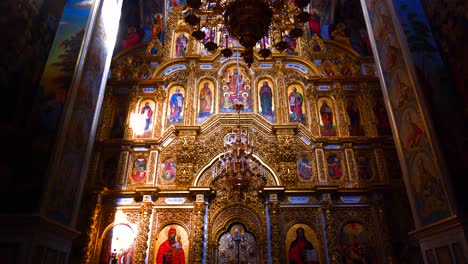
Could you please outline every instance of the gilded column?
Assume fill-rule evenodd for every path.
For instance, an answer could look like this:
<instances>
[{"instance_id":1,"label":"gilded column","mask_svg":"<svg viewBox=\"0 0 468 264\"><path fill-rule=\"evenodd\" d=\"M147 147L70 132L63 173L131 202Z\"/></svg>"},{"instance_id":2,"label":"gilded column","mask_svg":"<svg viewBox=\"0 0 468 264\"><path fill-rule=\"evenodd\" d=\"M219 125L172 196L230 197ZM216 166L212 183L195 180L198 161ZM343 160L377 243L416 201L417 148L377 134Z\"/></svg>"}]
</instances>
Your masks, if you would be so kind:
<instances>
[{"instance_id":1,"label":"gilded column","mask_svg":"<svg viewBox=\"0 0 468 264\"><path fill-rule=\"evenodd\" d=\"M286 99L288 95L284 84L284 74L283 69L284 71L284 66L281 61L277 61L275 66L277 79L277 84L279 93L278 94L279 98L278 103L279 101L278 114L278 123L280 124L284 124L288 123L289 117L289 110L288 112L289 107Z\"/></svg>"},{"instance_id":2,"label":"gilded column","mask_svg":"<svg viewBox=\"0 0 468 264\"><path fill-rule=\"evenodd\" d=\"M135 240L135 257L134 259L136 264L144 264L146 257L146 253L148 245L147 240L148 242L149 232L150 219L152 212L152 202L144 202L140 208L140 218L138 230L138 234Z\"/></svg>"},{"instance_id":3,"label":"gilded column","mask_svg":"<svg viewBox=\"0 0 468 264\"><path fill-rule=\"evenodd\" d=\"M129 93L129 109L127 115L127 119L124 134L124 138L125 140L129 140L133 139L133 129L131 128L130 119L131 114L137 109L138 95L138 86L133 86Z\"/></svg>"},{"instance_id":4,"label":"gilded column","mask_svg":"<svg viewBox=\"0 0 468 264\"><path fill-rule=\"evenodd\" d=\"M307 95L309 99L310 108L309 109L310 114L311 118L311 123L309 127L313 137L320 137L320 121L318 120L318 116L319 116L317 103L318 101L318 92L317 88L318 87L313 84L312 83L307 91Z\"/></svg>"},{"instance_id":5,"label":"gilded column","mask_svg":"<svg viewBox=\"0 0 468 264\"><path fill-rule=\"evenodd\" d=\"M87 233L87 244L84 250L83 263L96 263L95 259L99 256L96 255L98 254L96 246L97 246L99 238L98 228L99 224L99 217L101 214L102 208L101 197L99 194L97 201L97 203L94 209L89 225L89 229Z\"/></svg>"},{"instance_id":6,"label":"gilded column","mask_svg":"<svg viewBox=\"0 0 468 264\"><path fill-rule=\"evenodd\" d=\"M112 111L112 89L109 85L106 89L101 112L100 117L100 121L99 123L97 136L96 140L103 140L109 138L109 130L113 120L112 119L113 115L112 115L114 111Z\"/></svg>"},{"instance_id":7,"label":"gilded column","mask_svg":"<svg viewBox=\"0 0 468 264\"><path fill-rule=\"evenodd\" d=\"M190 258L192 261L192 263L202 263L203 251L203 235L204 221L206 202L195 202L193 211L194 215L194 221L192 229L193 230L192 235L192 246L190 252Z\"/></svg>"},{"instance_id":8,"label":"gilded column","mask_svg":"<svg viewBox=\"0 0 468 264\"><path fill-rule=\"evenodd\" d=\"M340 263L340 255L338 249L337 241L338 239L336 235L337 233L336 231L332 213L334 208L333 202L329 199L323 199L322 206L321 210L325 220L324 225L325 225L325 229L327 240L327 249L329 260L331 264ZM324 197L330 195L328 194L324 194Z\"/></svg>"},{"instance_id":9,"label":"gilded column","mask_svg":"<svg viewBox=\"0 0 468 264\"><path fill-rule=\"evenodd\" d=\"M128 163L130 155L129 147L127 146L122 146L122 150L120 154L119 162L118 166L118 170L117 174L118 176L115 183L116 185L121 187L125 185L127 168Z\"/></svg>"},{"instance_id":10,"label":"gilded column","mask_svg":"<svg viewBox=\"0 0 468 264\"><path fill-rule=\"evenodd\" d=\"M347 164L349 179L350 183L354 186L360 183L358 179L356 163L353 150L352 145L351 143L346 143L345 145L344 143L345 151L345 155Z\"/></svg>"},{"instance_id":11,"label":"gilded column","mask_svg":"<svg viewBox=\"0 0 468 264\"><path fill-rule=\"evenodd\" d=\"M281 260L281 253L283 252L281 246L282 243L281 238L282 240L280 229L281 224L280 221L280 208L279 203L280 202L276 201L274 202L270 202L268 203L270 215L270 225L272 254L272 263L274 264L278 264L282 263Z\"/></svg>"},{"instance_id":12,"label":"gilded column","mask_svg":"<svg viewBox=\"0 0 468 264\"><path fill-rule=\"evenodd\" d=\"M195 111L194 109L195 105L193 101L195 90L197 89L195 85L195 67L193 62L192 61L189 67L189 71L186 90L185 111L184 123L185 125L189 125L194 124L194 119Z\"/></svg>"},{"instance_id":13,"label":"gilded column","mask_svg":"<svg viewBox=\"0 0 468 264\"><path fill-rule=\"evenodd\" d=\"M345 99L344 91L341 85L342 84L336 83L334 89L333 88L333 93L335 97L336 109L337 124L338 136L342 137L346 137L349 136L349 131L347 123L348 118L347 118L346 114L344 101Z\"/></svg>"},{"instance_id":14,"label":"gilded column","mask_svg":"<svg viewBox=\"0 0 468 264\"><path fill-rule=\"evenodd\" d=\"M315 153L317 170L318 178L318 182L319 184L323 184L327 182L327 165L325 161L325 156L322 143L318 143L317 145L316 143Z\"/></svg>"},{"instance_id":15,"label":"gilded column","mask_svg":"<svg viewBox=\"0 0 468 264\"><path fill-rule=\"evenodd\" d=\"M377 124L373 109L374 102L373 93L367 83L360 83L360 96L361 106L362 111L361 115L365 121L362 123L366 136L371 137L377 137L378 135Z\"/></svg>"},{"instance_id":16,"label":"gilded column","mask_svg":"<svg viewBox=\"0 0 468 264\"><path fill-rule=\"evenodd\" d=\"M387 175L385 167L385 159L384 152L381 145L379 144L374 147L374 153L375 159L377 166L378 172L378 177L379 181L385 183L389 183L390 180L388 176Z\"/></svg>"}]
</instances>

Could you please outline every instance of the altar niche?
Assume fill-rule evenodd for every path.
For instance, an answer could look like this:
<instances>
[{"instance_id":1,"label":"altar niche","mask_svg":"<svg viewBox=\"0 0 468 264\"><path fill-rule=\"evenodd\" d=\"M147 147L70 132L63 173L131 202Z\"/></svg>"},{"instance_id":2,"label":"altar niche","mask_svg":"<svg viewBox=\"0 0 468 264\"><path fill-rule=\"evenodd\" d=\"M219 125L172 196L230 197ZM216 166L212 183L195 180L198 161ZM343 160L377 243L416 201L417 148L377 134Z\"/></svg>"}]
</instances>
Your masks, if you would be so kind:
<instances>
[{"instance_id":1,"label":"altar niche","mask_svg":"<svg viewBox=\"0 0 468 264\"><path fill-rule=\"evenodd\" d=\"M220 237L218 241L218 253L217 262L218 264L241 263L250 263L254 264L258 263L258 253L256 239L254 235L247 231L246 227L241 223L232 223L229 227L227 232L223 233Z\"/></svg>"}]
</instances>

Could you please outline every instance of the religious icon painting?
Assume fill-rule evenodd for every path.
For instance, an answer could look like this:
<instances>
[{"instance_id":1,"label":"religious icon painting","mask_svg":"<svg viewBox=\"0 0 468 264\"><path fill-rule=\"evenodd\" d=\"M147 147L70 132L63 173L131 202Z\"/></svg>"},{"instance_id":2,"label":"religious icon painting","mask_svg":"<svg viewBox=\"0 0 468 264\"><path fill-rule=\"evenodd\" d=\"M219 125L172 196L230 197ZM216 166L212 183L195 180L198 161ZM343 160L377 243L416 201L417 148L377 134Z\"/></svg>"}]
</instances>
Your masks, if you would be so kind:
<instances>
[{"instance_id":1,"label":"religious icon painting","mask_svg":"<svg viewBox=\"0 0 468 264\"><path fill-rule=\"evenodd\" d=\"M176 172L176 161L174 158L171 157L165 158L162 163L162 169L161 176L162 180L166 181L167 182L171 181L175 178Z\"/></svg>"},{"instance_id":2,"label":"religious icon painting","mask_svg":"<svg viewBox=\"0 0 468 264\"><path fill-rule=\"evenodd\" d=\"M131 178L132 183L144 183L147 177L147 160L143 157L140 156L135 159L132 166L130 174Z\"/></svg>"},{"instance_id":3,"label":"religious icon painting","mask_svg":"<svg viewBox=\"0 0 468 264\"><path fill-rule=\"evenodd\" d=\"M300 263L309 263L318 264L321 258L319 242L319 239L316 233L311 227L305 224L295 224L287 231L286 238L286 253L287 259L289 264Z\"/></svg>"},{"instance_id":4,"label":"religious icon painting","mask_svg":"<svg viewBox=\"0 0 468 264\"><path fill-rule=\"evenodd\" d=\"M377 258L376 246L367 229L363 224L356 222L349 222L344 225L340 231L339 236L339 246L342 262L343 263L378 263Z\"/></svg>"},{"instance_id":5,"label":"religious icon painting","mask_svg":"<svg viewBox=\"0 0 468 264\"><path fill-rule=\"evenodd\" d=\"M343 157L342 153L334 152L332 152L327 154L327 172L328 176L331 181L340 181L343 176L344 172L343 167L344 169L343 162Z\"/></svg>"},{"instance_id":6,"label":"religious icon painting","mask_svg":"<svg viewBox=\"0 0 468 264\"><path fill-rule=\"evenodd\" d=\"M364 150L360 150L360 151L355 152L356 163L358 176L360 181L365 182L370 182L374 180L378 172L377 170L377 166L375 158L372 152Z\"/></svg>"},{"instance_id":7,"label":"religious icon painting","mask_svg":"<svg viewBox=\"0 0 468 264\"><path fill-rule=\"evenodd\" d=\"M364 131L362 125L362 120L358 102L355 97L349 97L351 98L347 98L346 102L347 124L348 122L349 135L352 136L362 136L364 135Z\"/></svg>"},{"instance_id":8,"label":"religious icon painting","mask_svg":"<svg viewBox=\"0 0 468 264\"><path fill-rule=\"evenodd\" d=\"M167 121L168 125L175 124L179 124L183 123L184 106L185 98L185 89L181 86L178 85L171 87L169 93L169 100L167 104Z\"/></svg>"},{"instance_id":9,"label":"religious icon painting","mask_svg":"<svg viewBox=\"0 0 468 264\"><path fill-rule=\"evenodd\" d=\"M423 144L424 140L424 128L423 126L417 110L413 108L409 108L403 113L403 117L401 121L399 127L400 132L401 130L400 136L403 143L404 148L408 150L414 149L419 147Z\"/></svg>"},{"instance_id":10,"label":"religious icon painting","mask_svg":"<svg viewBox=\"0 0 468 264\"><path fill-rule=\"evenodd\" d=\"M259 113L263 116L268 120L273 123L275 122L275 110L274 103L273 86L273 82L269 79L261 79L258 83L258 93L259 93L258 97Z\"/></svg>"},{"instance_id":11,"label":"religious icon painting","mask_svg":"<svg viewBox=\"0 0 468 264\"><path fill-rule=\"evenodd\" d=\"M289 117L289 122L297 122L305 124L306 122L306 107L304 98L304 92L302 86L295 84L289 86L287 90L288 90Z\"/></svg>"},{"instance_id":12,"label":"religious icon painting","mask_svg":"<svg viewBox=\"0 0 468 264\"><path fill-rule=\"evenodd\" d=\"M332 100L327 97L323 97L318 100L318 109L320 124L320 132L321 136L336 136L337 134L336 127L336 123L335 112Z\"/></svg>"},{"instance_id":13,"label":"religious icon painting","mask_svg":"<svg viewBox=\"0 0 468 264\"><path fill-rule=\"evenodd\" d=\"M204 79L200 81L198 89L199 93L198 94L198 115L197 122L198 124L203 123L206 119L212 115L214 106L214 86L215 88L213 81Z\"/></svg>"},{"instance_id":14,"label":"religious icon painting","mask_svg":"<svg viewBox=\"0 0 468 264\"><path fill-rule=\"evenodd\" d=\"M240 66L233 65L225 69L222 76L220 94L220 101L219 99L220 107L220 112L227 113L237 112L233 107L237 103L243 104L244 108L243 112L252 112L252 95L250 83L250 79L248 74L248 70Z\"/></svg>"},{"instance_id":15,"label":"religious icon painting","mask_svg":"<svg viewBox=\"0 0 468 264\"><path fill-rule=\"evenodd\" d=\"M379 99L375 101L373 108L374 117L375 117L378 134L381 136L391 135L391 129L388 117L387 111L386 109L382 98L379 98Z\"/></svg>"},{"instance_id":16,"label":"religious icon painting","mask_svg":"<svg viewBox=\"0 0 468 264\"><path fill-rule=\"evenodd\" d=\"M175 58L179 58L183 57L187 54L188 50L189 38L189 33L187 32L174 32L173 41L173 57Z\"/></svg>"},{"instance_id":17,"label":"religious icon painting","mask_svg":"<svg viewBox=\"0 0 468 264\"><path fill-rule=\"evenodd\" d=\"M258 253L257 242L255 236L249 232L242 223L233 223L228 227L228 231L222 234L221 235L218 240L218 263L259 263L259 258Z\"/></svg>"},{"instance_id":18,"label":"religious icon painting","mask_svg":"<svg viewBox=\"0 0 468 264\"><path fill-rule=\"evenodd\" d=\"M124 224L118 224L109 229L106 233L102 242L101 251L99 259L99 264L120 263L126 263L130 264L134 263L134 257L135 247L134 242L136 235L132 228L128 225Z\"/></svg>"},{"instance_id":19,"label":"religious icon painting","mask_svg":"<svg viewBox=\"0 0 468 264\"><path fill-rule=\"evenodd\" d=\"M130 126L133 131L134 138L151 138L152 136L154 120L154 112L156 104L153 100L145 99L140 102L140 103L136 110L136 113L132 113L130 117Z\"/></svg>"},{"instance_id":20,"label":"religious icon painting","mask_svg":"<svg viewBox=\"0 0 468 264\"><path fill-rule=\"evenodd\" d=\"M423 225L436 222L446 218L451 215L447 197L445 192L439 175L434 167L434 163L429 153L421 152L416 155L411 164L412 185L414 189L413 195L420 221Z\"/></svg>"},{"instance_id":21,"label":"religious icon painting","mask_svg":"<svg viewBox=\"0 0 468 264\"><path fill-rule=\"evenodd\" d=\"M300 157L297 162L297 166L298 174L299 178L304 181L308 181L312 179L312 164L311 160L307 157Z\"/></svg>"},{"instance_id":22,"label":"religious icon painting","mask_svg":"<svg viewBox=\"0 0 468 264\"><path fill-rule=\"evenodd\" d=\"M189 240L187 231L181 226L176 224L171 224L166 226L160 230L157 236L159 238L156 240L155 251L156 249L155 259L154 263L158 264L175 263L189 263Z\"/></svg>"}]
</instances>

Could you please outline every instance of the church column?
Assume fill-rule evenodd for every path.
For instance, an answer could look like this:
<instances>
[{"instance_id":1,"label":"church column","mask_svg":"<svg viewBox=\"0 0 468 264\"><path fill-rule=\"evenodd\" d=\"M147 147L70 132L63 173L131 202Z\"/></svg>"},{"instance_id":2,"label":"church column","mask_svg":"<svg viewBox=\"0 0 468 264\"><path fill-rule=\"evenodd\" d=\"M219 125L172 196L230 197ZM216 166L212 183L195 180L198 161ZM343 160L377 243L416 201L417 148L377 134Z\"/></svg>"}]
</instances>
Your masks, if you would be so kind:
<instances>
[{"instance_id":1,"label":"church column","mask_svg":"<svg viewBox=\"0 0 468 264\"><path fill-rule=\"evenodd\" d=\"M121 151L118 165L117 176L115 184L117 188L121 188L125 186L126 178L126 173L130 156L130 150L129 146L122 146L122 150Z\"/></svg>"},{"instance_id":2,"label":"church column","mask_svg":"<svg viewBox=\"0 0 468 264\"><path fill-rule=\"evenodd\" d=\"M150 220L152 213L152 204L150 195L144 195L143 199L143 203L140 208L140 217L138 229L138 233L135 240L135 253L134 264L144 264L148 262L146 262L148 243L150 224Z\"/></svg>"},{"instance_id":3,"label":"church column","mask_svg":"<svg viewBox=\"0 0 468 264\"><path fill-rule=\"evenodd\" d=\"M330 193L323 193L322 196L321 212L324 219L323 223L325 226L326 251L328 258L329 263L334 264L341 263L340 259L340 255L338 251L338 247L337 242L338 241L337 234L338 233L335 229L335 225L332 212L334 208Z\"/></svg>"},{"instance_id":4,"label":"church column","mask_svg":"<svg viewBox=\"0 0 468 264\"><path fill-rule=\"evenodd\" d=\"M355 186L360 185L359 181L357 171L355 158L352 145L351 143L345 143L344 146L345 155L347 164L348 173L350 184L350 185Z\"/></svg>"},{"instance_id":5,"label":"church column","mask_svg":"<svg viewBox=\"0 0 468 264\"><path fill-rule=\"evenodd\" d=\"M280 211L281 211L279 202L277 199L275 200L272 199L268 204L270 216L270 228L271 234L270 234L272 254L272 264L278 264L283 263L281 257L283 251L281 245L283 244L281 240L282 238L280 230L281 223L280 218ZM271 196L274 194L270 194L270 198Z\"/></svg>"},{"instance_id":6,"label":"church column","mask_svg":"<svg viewBox=\"0 0 468 264\"><path fill-rule=\"evenodd\" d=\"M278 109L278 121L276 121L280 124L287 124L289 119L289 105L287 101L288 96L284 82L284 66L281 61L277 61L275 65L277 86L278 88L278 97L279 97L277 101L279 102Z\"/></svg>"},{"instance_id":7,"label":"church column","mask_svg":"<svg viewBox=\"0 0 468 264\"><path fill-rule=\"evenodd\" d=\"M130 118L132 113L138 113L138 108L137 103L141 96L138 95L138 86L134 86L130 89L129 96L129 109L127 115L124 137L125 140L132 140L134 136L134 133L132 127L131 120Z\"/></svg>"},{"instance_id":8,"label":"church column","mask_svg":"<svg viewBox=\"0 0 468 264\"><path fill-rule=\"evenodd\" d=\"M319 185L324 184L326 184L328 180L327 177L327 164L326 164L324 151L322 143L317 143L315 147L315 152L317 171L318 179L318 183Z\"/></svg>"},{"instance_id":9,"label":"church column","mask_svg":"<svg viewBox=\"0 0 468 264\"><path fill-rule=\"evenodd\" d=\"M445 92L447 83L433 84L429 82L430 75L417 74L422 70L417 67L421 62L409 48L408 36L404 33L408 28L404 30L394 2L389 0L367 1L361 0L363 11L381 82L382 90L389 116L403 174L403 178L411 207L416 228L411 234L419 243L424 260L427 264L444 252L454 252L448 258L454 262L468 260L468 254L466 220L458 217L466 217L466 199L462 198L463 188L451 185L451 181L466 183L465 171L461 169L464 162L456 141L463 138L459 121L463 122L456 96L449 91ZM421 9L419 1L401 1L400 5L406 2L406 7ZM425 25L424 9L413 13L418 21ZM440 58L440 53L434 54L434 62ZM450 111L454 113L448 121L446 116ZM429 29L428 38L434 39ZM435 76L440 74L436 71L432 71ZM445 146L449 144L453 144L449 149ZM439 87L428 87L434 85Z\"/></svg>"},{"instance_id":10,"label":"church column","mask_svg":"<svg viewBox=\"0 0 468 264\"><path fill-rule=\"evenodd\" d=\"M203 246L204 232L203 234L204 227L204 223L205 211L206 203L203 198L203 194L198 194L196 200L197 200L194 204L193 212L194 216L192 238L192 246L190 252L190 258L193 263L202 263L203 253ZM201 195L201 198L198 196Z\"/></svg>"},{"instance_id":11,"label":"church column","mask_svg":"<svg viewBox=\"0 0 468 264\"><path fill-rule=\"evenodd\" d=\"M318 109L317 103L319 98L318 97L318 92L317 87L316 85L312 83L307 90L307 95L309 99L309 106L310 104L309 112L311 119L311 123L309 124L310 130L312 134L313 137L320 137L320 125Z\"/></svg>"},{"instance_id":12,"label":"church column","mask_svg":"<svg viewBox=\"0 0 468 264\"><path fill-rule=\"evenodd\" d=\"M194 95L198 92L197 89L195 82L195 74L196 66L194 61L191 61L189 67L189 71L187 83L185 101L184 106L185 104L184 124L187 125L191 125L196 123L195 120L196 120L195 113L196 103L194 103Z\"/></svg>"},{"instance_id":13,"label":"church column","mask_svg":"<svg viewBox=\"0 0 468 264\"><path fill-rule=\"evenodd\" d=\"M108 139L109 137L110 127L112 123L113 116L112 103L112 89L109 85L106 90L105 93L101 113L99 125L98 127L97 140L101 140Z\"/></svg>"},{"instance_id":14,"label":"church column","mask_svg":"<svg viewBox=\"0 0 468 264\"><path fill-rule=\"evenodd\" d=\"M335 83L333 88L332 93L334 96L335 100L336 118L337 118L336 122L337 126L338 136L343 137L349 136L349 131L347 123L348 118L346 112L344 91L340 83Z\"/></svg>"}]
</instances>

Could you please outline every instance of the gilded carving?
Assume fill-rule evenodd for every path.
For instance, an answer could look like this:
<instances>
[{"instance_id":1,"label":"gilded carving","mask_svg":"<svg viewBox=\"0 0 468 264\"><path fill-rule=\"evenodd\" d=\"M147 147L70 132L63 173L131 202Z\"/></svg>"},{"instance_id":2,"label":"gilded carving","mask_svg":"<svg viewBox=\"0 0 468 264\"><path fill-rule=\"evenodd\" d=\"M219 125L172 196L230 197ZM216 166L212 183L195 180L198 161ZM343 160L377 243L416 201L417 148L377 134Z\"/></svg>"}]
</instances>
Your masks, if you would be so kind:
<instances>
[{"instance_id":1,"label":"gilded carving","mask_svg":"<svg viewBox=\"0 0 468 264\"><path fill-rule=\"evenodd\" d=\"M129 151L122 151L120 155L118 173L119 177L118 178L118 185L123 186L124 186L126 178L127 166L130 154Z\"/></svg>"},{"instance_id":2,"label":"gilded carving","mask_svg":"<svg viewBox=\"0 0 468 264\"><path fill-rule=\"evenodd\" d=\"M365 122L363 122L364 127L365 131L365 135L370 137L374 137L378 136L377 123L374 113L373 106L375 104L374 100L373 91L368 87L367 83L362 83L361 86L361 103L363 111L361 113Z\"/></svg>"},{"instance_id":3,"label":"gilded carving","mask_svg":"<svg viewBox=\"0 0 468 264\"><path fill-rule=\"evenodd\" d=\"M349 136L349 132L346 120L347 120L346 115L345 106L345 102L344 104L345 97L343 89L341 85L339 84L335 84L335 89L334 87L333 92L335 96L335 102L337 115L338 135L342 137Z\"/></svg>"},{"instance_id":4,"label":"gilded carving","mask_svg":"<svg viewBox=\"0 0 468 264\"><path fill-rule=\"evenodd\" d=\"M147 244L149 233L149 229L150 219L152 211L152 207L151 203L144 203L140 208L140 220L138 226L138 234L135 240L135 253L134 257L135 263L140 264L144 264L146 257Z\"/></svg>"}]
</instances>

